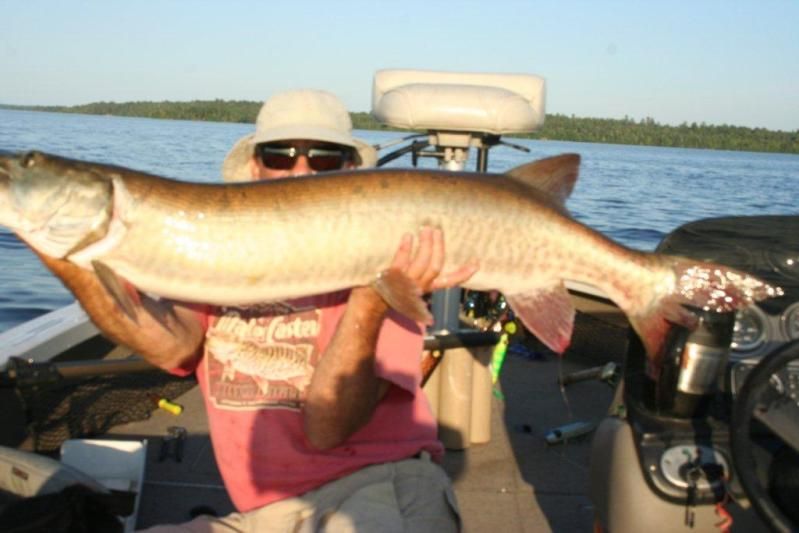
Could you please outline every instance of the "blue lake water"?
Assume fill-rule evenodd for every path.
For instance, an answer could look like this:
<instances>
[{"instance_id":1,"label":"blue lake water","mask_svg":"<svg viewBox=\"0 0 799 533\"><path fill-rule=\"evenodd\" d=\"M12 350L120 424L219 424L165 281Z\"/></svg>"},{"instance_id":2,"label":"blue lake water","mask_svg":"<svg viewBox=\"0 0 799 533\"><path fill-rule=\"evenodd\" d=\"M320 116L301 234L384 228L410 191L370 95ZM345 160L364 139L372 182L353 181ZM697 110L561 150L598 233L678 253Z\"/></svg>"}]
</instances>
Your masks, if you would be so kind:
<instances>
[{"instance_id":1,"label":"blue lake water","mask_svg":"<svg viewBox=\"0 0 799 533\"><path fill-rule=\"evenodd\" d=\"M489 170L497 173L532 160L565 152L576 152L582 155L581 175L568 206L574 217L620 242L636 249L652 250L663 236L678 226L694 219L726 215L799 214L799 155L666 148L512 139L513 143L528 147L529 154L502 146L490 150ZM253 125L0 110L0 150L17 151L35 149L80 159L111 163L187 181L219 182L219 166L232 143L253 129ZM72 297L23 244L5 229L0 227L0 331L71 302ZM398 132L358 131L358 136L371 143L383 143L404 136ZM411 166L410 155L387 166ZM432 160L422 159L422 166L435 166Z\"/></svg>"}]
</instances>

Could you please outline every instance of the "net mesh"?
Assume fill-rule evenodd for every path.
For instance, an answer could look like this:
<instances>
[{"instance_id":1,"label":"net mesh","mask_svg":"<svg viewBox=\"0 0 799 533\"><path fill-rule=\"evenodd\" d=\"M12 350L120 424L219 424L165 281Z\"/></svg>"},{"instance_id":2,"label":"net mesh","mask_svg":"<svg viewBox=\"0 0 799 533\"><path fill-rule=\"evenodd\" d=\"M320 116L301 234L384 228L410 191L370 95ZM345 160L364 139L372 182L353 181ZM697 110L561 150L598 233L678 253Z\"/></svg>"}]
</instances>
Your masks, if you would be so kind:
<instances>
[{"instance_id":1,"label":"net mesh","mask_svg":"<svg viewBox=\"0 0 799 533\"><path fill-rule=\"evenodd\" d=\"M104 434L111 428L118 425L147 419L157 407L153 398L176 398L198 384L193 377L181 378L162 372L152 372L111 376L100 376L74 383L45 387L30 387L19 390L26 412L29 432L34 450L41 453L52 453L57 451L65 440L73 438L89 438Z\"/></svg>"}]
</instances>

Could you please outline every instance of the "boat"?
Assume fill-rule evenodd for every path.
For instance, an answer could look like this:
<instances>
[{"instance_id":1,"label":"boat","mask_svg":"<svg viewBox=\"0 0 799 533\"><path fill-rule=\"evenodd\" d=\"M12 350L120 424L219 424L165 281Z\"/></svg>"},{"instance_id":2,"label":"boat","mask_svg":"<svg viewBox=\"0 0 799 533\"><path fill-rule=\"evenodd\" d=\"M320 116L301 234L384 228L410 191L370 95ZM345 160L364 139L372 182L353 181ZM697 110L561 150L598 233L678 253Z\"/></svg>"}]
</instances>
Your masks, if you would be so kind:
<instances>
[{"instance_id":1,"label":"boat","mask_svg":"<svg viewBox=\"0 0 799 533\"><path fill-rule=\"evenodd\" d=\"M796 478L778 474L799 472L796 454L799 425L799 216L702 219L677 228L660 243L660 251L721 261L763 277L785 288L785 296L716 320L705 316L698 332L674 330L669 345L670 365L657 382L645 376L641 346L621 311L595 288L574 284L568 286L577 314L572 345L562 358L553 355L509 318L499 298L451 290L435 293L431 302L435 323L425 340L427 379L425 390L438 418L441 438L447 448L444 467L453 480L466 531L722 531L792 530L799 522L788 502L798 502ZM68 451L104 442L113 448L138 443L137 451L127 453L131 468L104 483L118 489L120 476L127 476L136 511L122 517L124 530L185 521L202 512L221 515L233 511L213 457L202 399L192 378L177 378L154 369L131 351L104 338L75 303L0 334L0 382L2 446L52 460L51 469L91 469L93 479L103 476L91 468L92 456ZM501 137L537 129L544 120L545 84L540 76L459 73L393 69L375 73L371 113L387 126L417 131L381 148L380 166L410 152L414 165L423 158L435 159L441 169L464 170L470 150L477 150L475 171L485 172L491 148L502 145L523 149ZM507 353L499 369L497 354Z\"/></svg>"}]
</instances>

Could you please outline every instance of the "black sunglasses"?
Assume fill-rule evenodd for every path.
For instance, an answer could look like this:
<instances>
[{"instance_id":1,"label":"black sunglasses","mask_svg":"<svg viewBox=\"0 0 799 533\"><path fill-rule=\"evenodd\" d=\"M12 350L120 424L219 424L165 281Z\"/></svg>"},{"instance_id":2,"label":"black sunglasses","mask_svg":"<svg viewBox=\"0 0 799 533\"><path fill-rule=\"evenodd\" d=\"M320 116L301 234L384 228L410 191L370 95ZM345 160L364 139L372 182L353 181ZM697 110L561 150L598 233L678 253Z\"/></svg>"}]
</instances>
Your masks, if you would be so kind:
<instances>
[{"instance_id":1,"label":"black sunglasses","mask_svg":"<svg viewBox=\"0 0 799 533\"><path fill-rule=\"evenodd\" d=\"M305 155L308 159L310 168L318 172L337 170L341 169L345 163L352 159L352 151L346 148L316 147L276 146L264 143L257 145L256 151L264 166L276 170L290 170L296 165L297 159L300 155Z\"/></svg>"}]
</instances>

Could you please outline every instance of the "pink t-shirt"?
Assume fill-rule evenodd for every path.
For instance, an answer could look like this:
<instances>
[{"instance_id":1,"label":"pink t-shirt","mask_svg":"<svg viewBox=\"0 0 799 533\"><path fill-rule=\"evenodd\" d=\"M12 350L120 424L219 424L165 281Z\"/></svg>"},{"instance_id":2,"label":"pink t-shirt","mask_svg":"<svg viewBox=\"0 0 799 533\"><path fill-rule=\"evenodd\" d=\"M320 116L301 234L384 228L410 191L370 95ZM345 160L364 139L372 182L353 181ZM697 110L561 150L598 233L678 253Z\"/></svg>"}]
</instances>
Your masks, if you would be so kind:
<instances>
[{"instance_id":1,"label":"pink t-shirt","mask_svg":"<svg viewBox=\"0 0 799 533\"><path fill-rule=\"evenodd\" d=\"M311 376L343 313L349 291L334 293L245 309L221 309L209 316L204 353L194 369L205 399L216 459L231 499L238 510L244 512L284 498L298 495L371 464L405 459L425 449L437 460L443 455L443 446L437 438L437 427L428 402L420 387L420 361L423 339L419 325L395 313L390 313L380 332L376 353L376 374L393 384L378 405L369 423L336 448L321 452L312 448L304 435L301 408Z\"/></svg>"}]
</instances>

